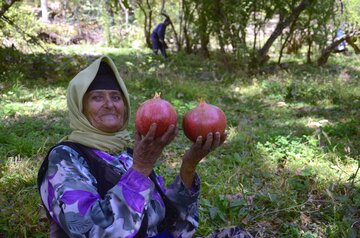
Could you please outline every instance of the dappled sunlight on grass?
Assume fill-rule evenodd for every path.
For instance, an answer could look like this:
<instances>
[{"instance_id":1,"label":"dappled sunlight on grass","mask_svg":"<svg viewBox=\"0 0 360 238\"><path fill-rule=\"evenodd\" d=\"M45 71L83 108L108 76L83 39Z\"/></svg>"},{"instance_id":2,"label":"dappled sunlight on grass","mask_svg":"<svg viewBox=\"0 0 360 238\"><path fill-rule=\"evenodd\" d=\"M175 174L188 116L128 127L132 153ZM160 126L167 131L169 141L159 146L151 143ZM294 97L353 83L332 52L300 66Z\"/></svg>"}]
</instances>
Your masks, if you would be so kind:
<instances>
[{"instance_id":1,"label":"dappled sunlight on grass","mask_svg":"<svg viewBox=\"0 0 360 238\"><path fill-rule=\"evenodd\" d=\"M276 73L244 77L235 70L227 72L213 59L204 60L197 55L173 54L167 62L160 57L154 57L147 51L135 52L131 49L106 50L100 51L94 46L96 53L109 53L114 60L129 90L131 107L131 117L128 129L132 137L134 130L134 115L138 106L145 100L153 97L155 92L161 92L162 97L172 103L177 110L179 133L175 140L166 148L156 169L164 178L165 183L170 183L179 170L182 154L192 145L182 131L182 118L185 112L196 106L200 98L223 109L227 117L227 139L222 147L214 151L201 162L197 171L202 180L200 207L201 227L200 235L220 226L239 224L252 228L267 227L276 234L285 222L300 228L302 219L307 219L324 231L331 225L337 227L333 219L348 224L339 217L344 217L352 223L357 219L356 212L360 206L359 177L356 173L359 148L359 84L355 69L350 69L345 66L318 69L312 66L295 64L286 71L280 71ZM65 96L67 83L79 69L95 58L94 54L78 56L73 65L71 60L49 62L47 66L50 70L55 63L59 70L59 76L39 81L21 73L8 80L0 94L0 192L8 196L0 196L0 202L10 208L1 210L0 225L16 234L18 228L45 234L47 227L42 222L37 230L39 216L27 216L25 212L39 208L39 201L35 185L36 172L40 160L49 148L70 132ZM93 52L88 48L81 49L74 47L67 53L82 52ZM21 210L12 207L21 207L23 202L25 208ZM23 226L24 219L29 220ZM303 227L304 232L310 228Z\"/></svg>"},{"instance_id":2,"label":"dappled sunlight on grass","mask_svg":"<svg viewBox=\"0 0 360 238\"><path fill-rule=\"evenodd\" d=\"M262 88L256 83L254 83L254 84L246 86L240 87L238 90L236 87L235 90L237 89L237 90L240 95L244 95L246 97L251 97L260 96L262 92Z\"/></svg>"},{"instance_id":3,"label":"dappled sunlight on grass","mask_svg":"<svg viewBox=\"0 0 360 238\"><path fill-rule=\"evenodd\" d=\"M25 236L26 233L31 234L36 234L39 229L46 229L48 223L41 222L40 219L40 198L39 199L37 188L35 184L37 171L41 161L37 159L24 158L19 156L15 156L7 159L3 172L0 177L0 192L1 214L9 214L6 218L0 215L0 222L3 226L5 221L10 222L12 229L7 230L7 235L15 237L18 232L20 232ZM26 226L28 230L27 231L22 228Z\"/></svg>"},{"instance_id":4,"label":"dappled sunlight on grass","mask_svg":"<svg viewBox=\"0 0 360 238\"><path fill-rule=\"evenodd\" d=\"M0 94L0 117L8 117L31 116L35 116L39 114L48 113L53 111L66 110L66 106L65 89L61 87L49 88L39 88L35 90L31 90L23 86L17 86L11 88L2 94Z\"/></svg>"},{"instance_id":5,"label":"dappled sunlight on grass","mask_svg":"<svg viewBox=\"0 0 360 238\"><path fill-rule=\"evenodd\" d=\"M233 127L230 127L227 131L227 137L226 142L231 143L231 141L235 139L238 135L239 137L239 133L237 129Z\"/></svg>"},{"instance_id":6,"label":"dappled sunlight on grass","mask_svg":"<svg viewBox=\"0 0 360 238\"><path fill-rule=\"evenodd\" d=\"M203 191L204 197L201 204L202 211L209 216L203 217L207 221L231 221L248 223L268 215L283 219L287 216L293 220L294 214L316 214L320 209L323 214L330 212L325 209L338 203L340 198L336 197L337 190L347 186L353 175L357 173L357 164L354 153L342 152L340 148L346 148L343 143L329 136L328 132L338 133L340 140L340 135L348 134L351 139L352 143L356 143L356 134L349 134L353 132L355 124L354 119L358 112L342 106L349 102L351 98L356 98L353 88L357 88L350 85L342 84L333 89L328 80L322 80L326 85L321 89L320 93L316 92L318 82L307 85L299 85L300 92L294 91L291 82L295 79L281 79L281 74L270 77L273 82L263 81L251 84L234 83L227 89L233 100L231 106L226 104L227 113L232 123L228 130L228 138L222 150L214 155L218 160L207 160L199 172L207 178L203 185ZM350 124L347 129L336 126L345 121ZM340 162L348 157L349 166ZM311 78L311 72L304 75ZM329 192L323 194L324 190Z\"/></svg>"},{"instance_id":7,"label":"dappled sunlight on grass","mask_svg":"<svg viewBox=\"0 0 360 238\"><path fill-rule=\"evenodd\" d=\"M58 100L56 100L51 102L50 104L48 100L39 100L34 102L16 103L8 103L2 107L2 113L0 113L0 115L15 116L35 116L44 112L51 111L66 110L66 101L62 99Z\"/></svg>"},{"instance_id":8,"label":"dappled sunlight on grass","mask_svg":"<svg viewBox=\"0 0 360 238\"><path fill-rule=\"evenodd\" d=\"M2 185L7 184L7 188L9 186L18 186L13 182L9 183L9 181L13 180L15 178L21 180L26 183L33 183L35 179L34 172L37 171L39 164L41 160L37 159L33 159L20 157L20 155L18 155L13 157L9 157L5 163L4 168L5 173L3 173L1 179L0 177L0 182ZM2 186L0 186L0 188L5 188Z\"/></svg>"},{"instance_id":9,"label":"dappled sunlight on grass","mask_svg":"<svg viewBox=\"0 0 360 238\"><path fill-rule=\"evenodd\" d=\"M252 151L252 155L241 149L243 147L239 145L238 156L237 154L239 160L243 160L243 162L237 162L243 165L238 168L239 172L247 169L243 167L251 166L252 163L256 161L262 161L259 165L258 163L256 169L262 171L263 175L272 171L275 173L279 173L280 168L283 172L283 176L289 177L296 176L303 176L311 178L317 181L318 185L323 184L328 184L337 181L346 182L348 174L355 173L354 167L350 168L347 172L339 176L338 172L340 168L338 164L334 165L333 161L336 157L334 154L323 151L322 145L323 135L317 135L314 129L314 136L310 136L301 138L288 136L279 136L264 142L258 142L256 146L256 152ZM227 144L238 143L246 137L246 129L241 129L241 133L238 128L230 128ZM293 127L295 125L289 125L289 128Z\"/></svg>"},{"instance_id":10,"label":"dappled sunlight on grass","mask_svg":"<svg viewBox=\"0 0 360 238\"><path fill-rule=\"evenodd\" d=\"M314 138L309 136L301 138L293 137L282 137L280 136L265 143L258 143L257 147L260 151L259 152L265 160L273 161L278 168L282 170L282 174L285 171L291 172L292 175L297 176L307 176L319 182L319 184L326 182L343 181L348 178L338 177L338 168L333 165L333 161L329 158L330 156L322 150L320 142L315 134Z\"/></svg>"},{"instance_id":11,"label":"dappled sunlight on grass","mask_svg":"<svg viewBox=\"0 0 360 238\"><path fill-rule=\"evenodd\" d=\"M106 47L99 45L97 46L93 44L85 45L87 44L83 44L81 45L74 45L58 46L54 46L53 50L56 51L60 52L64 54L74 54L83 55L85 54L91 56L98 56L102 54L113 55L122 55L137 54L150 53L150 50L146 50L135 48L122 48L110 47Z\"/></svg>"}]
</instances>

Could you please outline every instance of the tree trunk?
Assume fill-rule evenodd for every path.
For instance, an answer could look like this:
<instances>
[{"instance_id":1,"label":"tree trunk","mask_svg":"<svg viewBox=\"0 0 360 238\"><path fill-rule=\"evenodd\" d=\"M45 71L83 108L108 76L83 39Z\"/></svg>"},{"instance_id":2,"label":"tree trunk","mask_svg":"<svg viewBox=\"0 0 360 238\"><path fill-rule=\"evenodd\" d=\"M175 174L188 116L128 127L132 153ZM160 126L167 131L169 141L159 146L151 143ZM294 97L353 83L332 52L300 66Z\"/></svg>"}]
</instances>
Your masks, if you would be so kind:
<instances>
[{"instance_id":1,"label":"tree trunk","mask_svg":"<svg viewBox=\"0 0 360 238\"><path fill-rule=\"evenodd\" d=\"M256 57L253 61L254 64L259 66L264 64L269 58L267 54L270 48L275 41L282 33L284 29L297 19L301 12L311 5L314 1L315 0L303 0L297 7L293 9L293 10L288 18L280 19L275 29L268 39L264 45L257 53Z\"/></svg>"},{"instance_id":2,"label":"tree trunk","mask_svg":"<svg viewBox=\"0 0 360 238\"><path fill-rule=\"evenodd\" d=\"M110 31L111 23L111 15L109 7L109 0L105 0L103 3L102 8L102 17L103 19L102 24L104 35L104 42L106 46L110 46L111 44L111 29Z\"/></svg>"},{"instance_id":3,"label":"tree trunk","mask_svg":"<svg viewBox=\"0 0 360 238\"><path fill-rule=\"evenodd\" d=\"M66 22L67 16L67 12L68 2L67 0L63 0L61 3L62 9L62 14Z\"/></svg>"},{"instance_id":4,"label":"tree trunk","mask_svg":"<svg viewBox=\"0 0 360 238\"><path fill-rule=\"evenodd\" d=\"M309 65L312 61L311 59L312 49L312 45L313 41L311 37L310 36L309 34L308 37L308 45L307 58L307 62ZM310 29L309 30L310 32Z\"/></svg>"},{"instance_id":5,"label":"tree trunk","mask_svg":"<svg viewBox=\"0 0 360 238\"><path fill-rule=\"evenodd\" d=\"M308 45L307 58L307 62L309 65L312 61L311 59L312 49L311 51L312 47L312 42L314 41L310 40L309 39Z\"/></svg>"},{"instance_id":6,"label":"tree trunk","mask_svg":"<svg viewBox=\"0 0 360 238\"><path fill-rule=\"evenodd\" d=\"M166 13L162 12L161 15L165 16L166 18L170 19L170 23L172 30L174 34L175 44L177 48L177 51L180 51L181 50L181 46L179 38L174 26L173 23L170 18Z\"/></svg>"},{"instance_id":7,"label":"tree trunk","mask_svg":"<svg viewBox=\"0 0 360 238\"><path fill-rule=\"evenodd\" d=\"M49 22L48 11L48 9L47 0L41 0L41 4L42 20L44 22Z\"/></svg>"},{"instance_id":8,"label":"tree trunk","mask_svg":"<svg viewBox=\"0 0 360 238\"><path fill-rule=\"evenodd\" d=\"M307 22L307 30L308 28L307 37L308 46L307 57L307 63L310 64L312 60L311 59L312 48L313 38L311 36L311 26L312 16L311 11Z\"/></svg>"},{"instance_id":9,"label":"tree trunk","mask_svg":"<svg viewBox=\"0 0 360 238\"><path fill-rule=\"evenodd\" d=\"M208 47L209 39L209 35L207 32L207 23L208 25L207 19L205 14L207 14L202 10L203 6L199 6L197 10L198 10L199 18L199 26L200 44L200 53L203 57L208 58L210 54L209 53Z\"/></svg>"},{"instance_id":10,"label":"tree trunk","mask_svg":"<svg viewBox=\"0 0 360 238\"><path fill-rule=\"evenodd\" d=\"M182 31L184 24L183 26L184 20L184 0L181 0L179 11L179 39L179 43L181 47L182 48L184 41L183 31Z\"/></svg>"},{"instance_id":11,"label":"tree trunk","mask_svg":"<svg viewBox=\"0 0 360 238\"><path fill-rule=\"evenodd\" d=\"M125 27L127 31L128 29L128 22L129 12L125 5L123 4L122 0L118 0L119 4L123 11L125 16Z\"/></svg>"},{"instance_id":12,"label":"tree trunk","mask_svg":"<svg viewBox=\"0 0 360 238\"><path fill-rule=\"evenodd\" d=\"M283 51L290 38L293 34L295 29L295 24L296 26L297 19L293 21L290 28L288 35L286 36L284 41L281 47L279 55L278 64L282 63L281 62L282 57L283 53Z\"/></svg>"},{"instance_id":13,"label":"tree trunk","mask_svg":"<svg viewBox=\"0 0 360 238\"><path fill-rule=\"evenodd\" d=\"M253 33L254 34L253 41L253 50L254 52L256 48L257 36L258 32L257 34L257 20L256 22L257 18L256 20L257 8L256 1L254 2L253 15L254 28Z\"/></svg>"},{"instance_id":14,"label":"tree trunk","mask_svg":"<svg viewBox=\"0 0 360 238\"><path fill-rule=\"evenodd\" d=\"M163 13L165 13L165 0L162 0L161 8L160 12Z\"/></svg>"},{"instance_id":15,"label":"tree trunk","mask_svg":"<svg viewBox=\"0 0 360 238\"><path fill-rule=\"evenodd\" d=\"M189 26L192 21L193 23L193 15L196 8L190 9L190 7L189 3L184 0L182 0L183 18L183 25L182 30L183 34L183 38L185 42L185 52L189 54L193 52L193 48L192 50L193 45L193 41L191 40L191 36L189 33Z\"/></svg>"},{"instance_id":16,"label":"tree trunk","mask_svg":"<svg viewBox=\"0 0 360 238\"><path fill-rule=\"evenodd\" d=\"M187 26L184 26L183 29L185 44L185 49L186 53L190 54L191 52L192 54L192 46L189 34L188 33Z\"/></svg>"},{"instance_id":17,"label":"tree trunk","mask_svg":"<svg viewBox=\"0 0 360 238\"><path fill-rule=\"evenodd\" d=\"M152 47L150 36L151 34L152 16L152 11L148 1L146 1L147 3L147 8L149 9L149 13L147 15L147 12L143 5L142 5L140 1L138 1L136 2L142 12L143 12L144 16L144 31L145 39L146 43L149 48L153 48Z\"/></svg>"},{"instance_id":18,"label":"tree trunk","mask_svg":"<svg viewBox=\"0 0 360 238\"><path fill-rule=\"evenodd\" d=\"M219 43L219 45L221 53L225 54L225 49L224 36L225 32L224 29L226 26L226 20L223 11L222 7L223 3L219 0L217 0L212 3L216 6L214 6L214 14L216 15L216 19L218 19L218 21L216 24L215 32L216 32Z\"/></svg>"},{"instance_id":19,"label":"tree trunk","mask_svg":"<svg viewBox=\"0 0 360 238\"><path fill-rule=\"evenodd\" d=\"M360 49L355 43L356 39L355 37L351 37L349 38L345 38L346 42L351 46L352 46L355 51L356 54L360 54ZM359 33L358 34L359 36Z\"/></svg>"}]
</instances>

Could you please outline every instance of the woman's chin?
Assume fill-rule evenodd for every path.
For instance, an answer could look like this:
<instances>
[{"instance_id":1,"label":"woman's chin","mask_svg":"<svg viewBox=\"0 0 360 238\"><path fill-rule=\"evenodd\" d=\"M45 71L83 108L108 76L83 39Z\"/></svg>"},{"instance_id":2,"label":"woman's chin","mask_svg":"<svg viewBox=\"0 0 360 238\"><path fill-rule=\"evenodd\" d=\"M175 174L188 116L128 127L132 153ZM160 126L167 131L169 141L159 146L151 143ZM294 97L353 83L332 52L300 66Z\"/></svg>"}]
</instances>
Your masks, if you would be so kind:
<instances>
[{"instance_id":1,"label":"woman's chin","mask_svg":"<svg viewBox=\"0 0 360 238\"><path fill-rule=\"evenodd\" d=\"M101 130L107 133L113 133L117 132L121 129L122 125L118 123L114 124L116 123L112 124L104 125L101 129L99 128Z\"/></svg>"}]
</instances>

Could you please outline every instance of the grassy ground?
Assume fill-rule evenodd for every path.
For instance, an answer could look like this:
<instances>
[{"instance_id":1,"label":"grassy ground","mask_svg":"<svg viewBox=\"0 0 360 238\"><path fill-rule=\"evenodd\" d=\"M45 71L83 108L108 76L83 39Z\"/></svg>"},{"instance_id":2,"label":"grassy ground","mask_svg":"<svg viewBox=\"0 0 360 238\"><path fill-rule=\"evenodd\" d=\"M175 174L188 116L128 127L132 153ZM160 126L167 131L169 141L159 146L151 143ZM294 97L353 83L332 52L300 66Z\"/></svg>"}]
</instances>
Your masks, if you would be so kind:
<instances>
[{"instance_id":1,"label":"grassy ground","mask_svg":"<svg viewBox=\"0 0 360 238\"><path fill-rule=\"evenodd\" d=\"M231 225L240 225L249 229L257 237L360 237L359 225L360 192L358 171L359 167L360 103L360 62L359 57L339 55L333 58L327 67L321 68L295 63L290 64L289 69L278 71L272 74L264 73L252 76L245 76L239 67L216 57L212 60L204 60L194 56L178 54L165 61L160 58L154 58L147 52L132 52L121 50L106 51L114 60L129 89L132 108L132 120L139 103L153 96L154 92L161 92L163 98L171 102L178 110L180 130L182 115L202 98L224 109L228 120L228 139L223 147L209 156L200 166L198 171L202 179L202 193L200 203L200 228L196 235L205 235L215 228ZM6 69L0 76L0 237L47 237L48 225L42 213L36 186L36 173L42 159L48 148L69 132L65 98L67 82L95 56L72 56L72 52L80 53L80 49L74 49L65 55L22 55L12 52L4 52L2 62ZM181 155L190 144L181 131L178 137L164 152L163 161L157 168L168 183L177 172ZM129 131L133 131L134 124L130 123Z\"/></svg>"}]
</instances>

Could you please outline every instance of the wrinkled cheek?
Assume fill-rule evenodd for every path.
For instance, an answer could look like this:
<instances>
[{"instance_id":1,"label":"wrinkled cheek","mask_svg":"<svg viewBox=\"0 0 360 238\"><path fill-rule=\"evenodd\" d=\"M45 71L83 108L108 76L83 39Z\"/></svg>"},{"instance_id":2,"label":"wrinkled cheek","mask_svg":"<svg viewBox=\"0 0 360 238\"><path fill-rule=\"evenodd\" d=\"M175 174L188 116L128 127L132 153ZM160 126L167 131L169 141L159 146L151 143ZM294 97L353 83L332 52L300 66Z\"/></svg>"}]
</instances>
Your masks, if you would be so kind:
<instances>
[{"instance_id":1,"label":"wrinkled cheek","mask_svg":"<svg viewBox=\"0 0 360 238\"><path fill-rule=\"evenodd\" d=\"M97 123L97 121L93 119L89 118L91 119L88 118L89 123L93 126L96 127Z\"/></svg>"}]
</instances>

